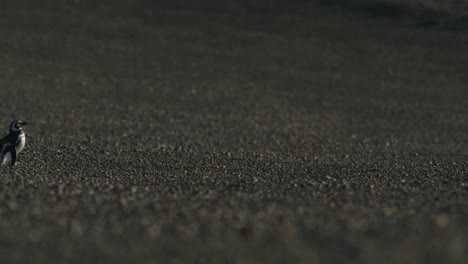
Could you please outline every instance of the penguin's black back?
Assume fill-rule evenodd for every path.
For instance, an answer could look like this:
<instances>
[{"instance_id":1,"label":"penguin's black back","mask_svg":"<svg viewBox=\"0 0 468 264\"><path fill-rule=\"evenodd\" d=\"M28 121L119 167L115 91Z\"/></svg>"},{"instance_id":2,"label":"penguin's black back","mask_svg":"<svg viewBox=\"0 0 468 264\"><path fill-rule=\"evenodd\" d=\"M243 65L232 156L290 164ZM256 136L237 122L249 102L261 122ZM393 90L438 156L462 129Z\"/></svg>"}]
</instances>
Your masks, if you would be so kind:
<instances>
[{"instance_id":1,"label":"penguin's black back","mask_svg":"<svg viewBox=\"0 0 468 264\"><path fill-rule=\"evenodd\" d=\"M18 137L21 133L20 131L16 132L10 131L7 135L0 139L0 146L6 143L8 143L16 145L16 142Z\"/></svg>"}]
</instances>

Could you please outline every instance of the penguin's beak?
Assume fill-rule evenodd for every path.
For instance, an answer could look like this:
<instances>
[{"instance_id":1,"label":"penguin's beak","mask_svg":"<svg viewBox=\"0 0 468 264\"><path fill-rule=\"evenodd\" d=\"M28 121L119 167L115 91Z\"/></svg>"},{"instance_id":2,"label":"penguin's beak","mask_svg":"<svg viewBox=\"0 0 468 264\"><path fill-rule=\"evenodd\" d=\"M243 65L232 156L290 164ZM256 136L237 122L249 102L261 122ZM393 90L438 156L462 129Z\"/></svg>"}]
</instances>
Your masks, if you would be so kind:
<instances>
[{"instance_id":1,"label":"penguin's beak","mask_svg":"<svg viewBox=\"0 0 468 264\"><path fill-rule=\"evenodd\" d=\"M22 122L21 125L24 126L28 124L28 122Z\"/></svg>"}]
</instances>

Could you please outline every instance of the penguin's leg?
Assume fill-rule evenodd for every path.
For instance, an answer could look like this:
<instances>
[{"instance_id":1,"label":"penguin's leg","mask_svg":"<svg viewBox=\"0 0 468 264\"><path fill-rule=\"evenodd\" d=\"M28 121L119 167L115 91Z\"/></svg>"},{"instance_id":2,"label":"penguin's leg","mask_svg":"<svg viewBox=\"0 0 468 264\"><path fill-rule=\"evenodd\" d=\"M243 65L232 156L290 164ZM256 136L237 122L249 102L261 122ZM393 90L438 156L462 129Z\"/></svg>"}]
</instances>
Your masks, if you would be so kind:
<instances>
[{"instance_id":1,"label":"penguin's leg","mask_svg":"<svg viewBox=\"0 0 468 264\"><path fill-rule=\"evenodd\" d=\"M11 161L11 166L13 167L15 164L17 159L17 155L15 146L11 146L13 147L10 147Z\"/></svg>"}]
</instances>

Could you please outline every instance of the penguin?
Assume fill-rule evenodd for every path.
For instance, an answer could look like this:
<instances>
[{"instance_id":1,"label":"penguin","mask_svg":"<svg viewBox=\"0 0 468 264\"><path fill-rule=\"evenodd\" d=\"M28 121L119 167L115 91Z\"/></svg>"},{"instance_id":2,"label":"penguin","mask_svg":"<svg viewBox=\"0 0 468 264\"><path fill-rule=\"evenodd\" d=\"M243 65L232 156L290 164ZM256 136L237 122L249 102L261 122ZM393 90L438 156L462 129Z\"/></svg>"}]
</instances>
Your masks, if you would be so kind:
<instances>
[{"instance_id":1,"label":"penguin","mask_svg":"<svg viewBox=\"0 0 468 264\"><path fill-rule=\"evenodd\" d=\"M10 126L8 135L7 135L0 139L0 161L2 166L9 161L11 161L11 166L14 166L17 158L18 153L22 151L25 145L26 141L25 134L23 130L23 126L27 125L27 122L19 120L14 120Z\"/></svg>"}]
</instances>

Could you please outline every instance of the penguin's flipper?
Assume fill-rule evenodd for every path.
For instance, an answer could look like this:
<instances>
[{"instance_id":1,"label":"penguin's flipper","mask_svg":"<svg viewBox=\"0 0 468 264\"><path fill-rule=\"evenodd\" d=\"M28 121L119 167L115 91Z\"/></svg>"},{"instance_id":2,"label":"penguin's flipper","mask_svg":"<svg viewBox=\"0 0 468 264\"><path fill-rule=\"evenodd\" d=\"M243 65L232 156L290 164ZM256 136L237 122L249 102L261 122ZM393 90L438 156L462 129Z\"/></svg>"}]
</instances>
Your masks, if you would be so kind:
<instances>
[{"instance_id":1,"label":"penguin's flipper","mask_svg":"<svg viewBox=\"0 0 468 264\"><path fill-rule=\"evenodd\" d=\"M13 146L10 148L11 158L11 166L14 166L16 162L17 158L17 155L15 146Z\"/></svg>"}]
</instances>

